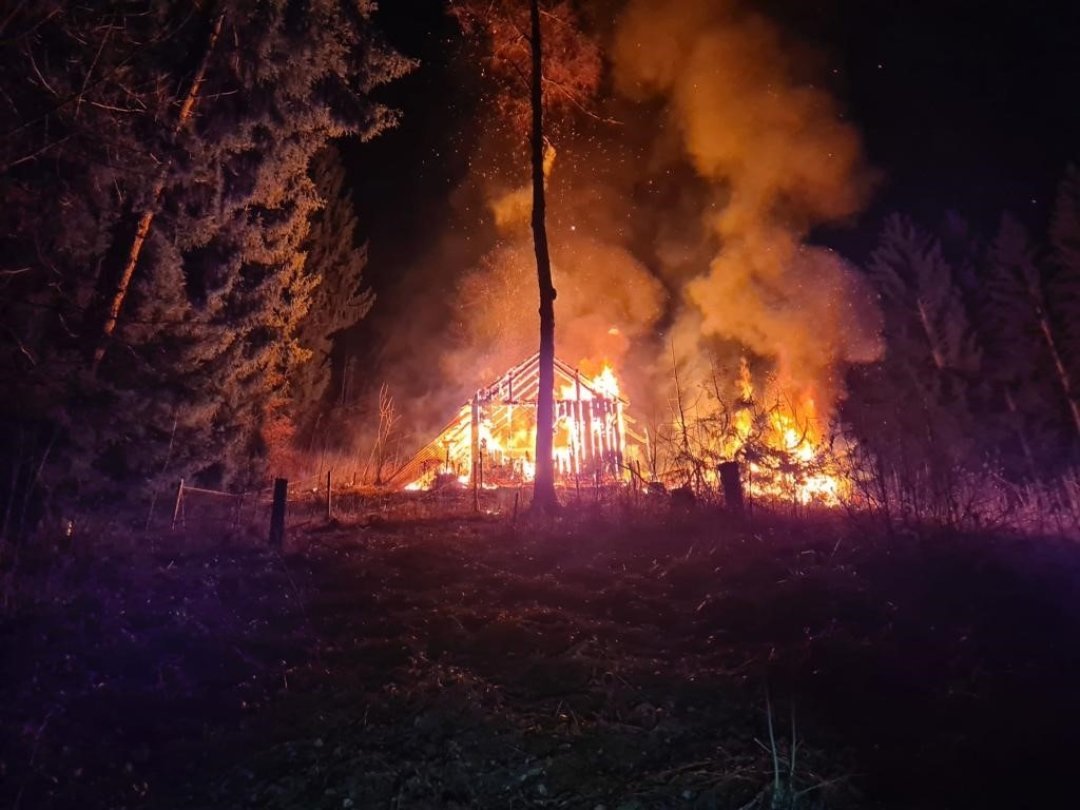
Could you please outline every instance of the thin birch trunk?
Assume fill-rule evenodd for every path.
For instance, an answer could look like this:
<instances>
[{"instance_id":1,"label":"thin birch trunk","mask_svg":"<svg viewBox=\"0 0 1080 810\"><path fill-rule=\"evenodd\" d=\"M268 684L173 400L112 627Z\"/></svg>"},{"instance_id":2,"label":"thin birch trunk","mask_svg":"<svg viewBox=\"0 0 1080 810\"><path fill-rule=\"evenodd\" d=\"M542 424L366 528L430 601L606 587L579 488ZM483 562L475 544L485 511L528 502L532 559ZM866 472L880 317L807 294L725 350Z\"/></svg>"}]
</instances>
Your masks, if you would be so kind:
<instances>
[{"instance_id":1,"label":"thin birch trunk","mask_svg":"<svg viewBox=\"0 0 1080 810\"><path fill-rule=\"evenodd\" d=\"M1041 307L1036 307L1041 331L1054 364L1060 384L1069 406L1077 436L1080 437L1080 405L1077 400L1070 374L1067 369L1058 350L1051 326L1044 312Z\"/></svg>"}]
</instances>

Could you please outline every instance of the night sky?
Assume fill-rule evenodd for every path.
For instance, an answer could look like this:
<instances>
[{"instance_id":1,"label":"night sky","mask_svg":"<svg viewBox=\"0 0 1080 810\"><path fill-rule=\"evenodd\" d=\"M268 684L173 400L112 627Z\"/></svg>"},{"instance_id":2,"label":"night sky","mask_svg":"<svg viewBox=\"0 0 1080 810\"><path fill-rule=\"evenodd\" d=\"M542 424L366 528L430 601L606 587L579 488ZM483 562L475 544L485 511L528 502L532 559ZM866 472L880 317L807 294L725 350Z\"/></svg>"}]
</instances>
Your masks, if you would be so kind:
<instances>
[{"instance_id":1,"label":"night sky","mask_svg":"<svg viewBox=\"0 0 1080 810\"><path fill-rule=\"evenodd\" d=\"M830 0L810 4L777 0L759 5L795 35L823 52L833 92L862 134L869 161L884 175L871 205L853 226L817 236L860 263L873 245L882 215L902 210L931 225L955 211L983 230L992 230L1002 210L1011 210L1038 231L1045 224L1056 185L1067 163L1080 159L1080 106L1075 102L1080 80L1080 15L1074 6L1049 0L1004 4L959 0L892 2L888 0ZM451 192L465 172L465 154L475 120L477 90L454 56L460 44L439 0L386 0L377 15L384 32L401 51L422 61L418 72L386 89L385 97L404 113L400 128L350 153L359 206L371 244L370 282L384 291L418 256L446 209Z\"/></svg>"}]
</instances>

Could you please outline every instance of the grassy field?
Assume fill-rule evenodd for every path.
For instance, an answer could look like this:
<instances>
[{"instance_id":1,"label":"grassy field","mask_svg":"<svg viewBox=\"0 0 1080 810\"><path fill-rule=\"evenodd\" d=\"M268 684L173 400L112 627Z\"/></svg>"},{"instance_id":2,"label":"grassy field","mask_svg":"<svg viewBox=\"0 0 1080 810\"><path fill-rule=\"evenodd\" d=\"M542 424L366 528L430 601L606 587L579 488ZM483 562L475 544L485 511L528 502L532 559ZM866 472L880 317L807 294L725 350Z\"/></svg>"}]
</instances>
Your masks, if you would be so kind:
<instances>
[{"instance_id":1,"label":"grassy field","mask_svg":"<svg viewBox=\"0 0 1080 810\"><path fill-rule=\"evenodd\" d=\"M0 622L0 806L23 808L606 808L1054 808L1074 805L1080 718L1080 548L1059 540L926 532L889 536L835 515L735 523L721 514L594 514L570 511L545 524L491 518L384 520L294 529L292 551L281 556L232 539L193 551L162 541L156 551L80 551L24 565L19 586L27 593Z\"/></svg>"}]
</instances>

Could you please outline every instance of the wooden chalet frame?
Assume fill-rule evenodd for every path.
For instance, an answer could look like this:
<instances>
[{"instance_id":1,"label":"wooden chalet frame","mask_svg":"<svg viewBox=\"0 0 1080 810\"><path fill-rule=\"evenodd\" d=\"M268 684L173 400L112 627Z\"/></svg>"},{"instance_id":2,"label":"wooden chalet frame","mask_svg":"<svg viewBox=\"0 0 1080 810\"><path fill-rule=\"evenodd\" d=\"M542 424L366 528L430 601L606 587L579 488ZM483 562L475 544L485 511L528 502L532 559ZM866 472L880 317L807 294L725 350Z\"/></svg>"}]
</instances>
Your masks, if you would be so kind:
<instances>
[{"instance_id":1,"label":"wooden chalet frame","mask_svg":"<svg viewBox=\"0 0 1080 810\"><path fill-rule=\"evenodd\" d=\"M519 483L527 478L524 467L532 462L531 451L493 449L486 444L488 434L496 441L527 424L535 431L535 412L539 383L539 354L535 354L504 373L498 380L476 391L433 441L420 450L394 477L390 484L397 488L417 488L417 482L453 479L471 486L495 486ZM625 399L599 391L580 371L555 358L555 428L558 438L555 460L556 480L565 484L571 481L624 480L626 473L624 463L628 435Z\"/></svg>"}]
</instances>

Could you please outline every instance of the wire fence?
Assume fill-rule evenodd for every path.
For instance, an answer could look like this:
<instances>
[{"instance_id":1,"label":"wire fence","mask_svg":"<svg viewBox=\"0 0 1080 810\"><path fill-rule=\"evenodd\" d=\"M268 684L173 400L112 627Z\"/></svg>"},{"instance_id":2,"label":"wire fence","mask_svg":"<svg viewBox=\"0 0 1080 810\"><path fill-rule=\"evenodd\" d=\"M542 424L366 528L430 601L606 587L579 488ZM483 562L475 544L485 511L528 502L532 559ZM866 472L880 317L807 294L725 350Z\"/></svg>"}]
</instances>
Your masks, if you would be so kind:
<instances>
[{"instance_id":1,"label":"wire fence","mask_svg":"<svg viewBox=\"0 0 1080 810\"><path fill-rule=\"evenodd\" d=\"M336 485L331 475L322 478L288 482L282 519L285 531L333 523L363 524L473 517L516 519L531 507L532 485L476 488L454 485L429 490L403 491L357 487L348 483ZM247 537L253 543L270 542L274 510L274 486L272 482L261 489L243 492L229 492L191 485L181 479L176 488L168 523L163 523L163 514L148 523L148 527L190 537L230 534ZM657 506L668 508L672 502L668 493L647 488L610 483L601 485L559 488L559 502L569 510L608 510Z\"/></svg>"},{"instance_id":2,"label":"wire fence","mask_svg":"<svg viewBox=\"0 0 1080 810\"><path fill-rule=\"evenodd\" d=\"M531 487L474 490L458 487L412 492L397 492L356 487L350 484L335 485L330 475L316 480L288 481L281 517L285 530L334 522L357 522L419 520L483 514L513 516L527 508L531 500ZM177 485L167 525L163 525L163 515L147 522L147 529L167 529L171 532L193 537L232 533L270 542L275 503L273 483L256 491L230 492L191 485L181 479Z\"/></svg>"},{"instance_id":3,"label":"wire fence","mask_svg":"<svg viewBox=\"0 0 1080 810\"><path fill-rule=\"evenodd\" d=\"M320 477L288 482L279 520L282 532L337 523L360 525L473 517L500 518L514 521L531 506L532 485L474 488L452 483L444 487L415 491L395 491L335 482L331 473ZM861 519L879 520L890 528L936 524L971 530L1004 530L1033 535L1050 534L1080 538L1080 477L1073 476L1050 487L993 487L981 478L949 501L966 505L958 519L931 512L913 514L893 488L852 487L852 495L830 511ZM274 482L258 490L236 493L198 487L179 481L167 524L147 522L147 529L166 530L189 539L235 536L250 544L271 544L274 503ZM633 479L629 483L563 487L558 492L559 502L568 509L627 514L659 511L676 512L705 508L743 514L743 508L733 509L728 497L705 497L685 487L670 490ZM758 513L808 518L826 507L790 501L750 498L744 507L747 519Z\"/></svg>"}]
</instances>

